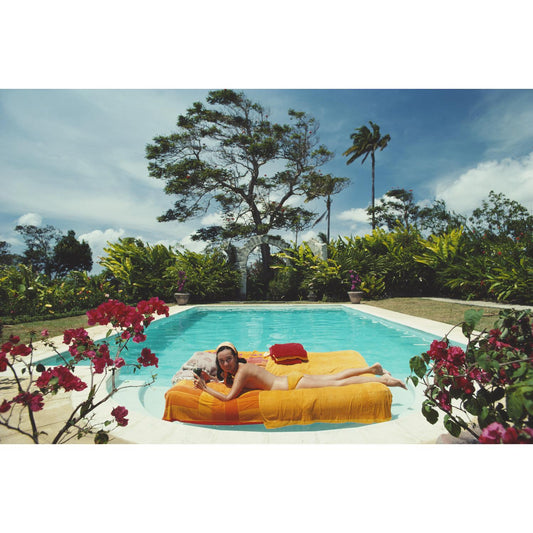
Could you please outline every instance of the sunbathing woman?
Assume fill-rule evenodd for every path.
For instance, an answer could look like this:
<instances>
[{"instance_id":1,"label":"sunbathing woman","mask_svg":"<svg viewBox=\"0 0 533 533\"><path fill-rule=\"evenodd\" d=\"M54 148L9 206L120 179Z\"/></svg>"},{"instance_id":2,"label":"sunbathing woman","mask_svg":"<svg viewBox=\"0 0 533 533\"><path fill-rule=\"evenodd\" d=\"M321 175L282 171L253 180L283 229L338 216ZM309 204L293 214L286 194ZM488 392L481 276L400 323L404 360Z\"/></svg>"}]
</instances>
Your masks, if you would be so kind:
<instances>
[{"instance_id":1,"label":"sunbathing woman","mask_svg":"<svg viewBox=\"0 0 533 533\"><path fill-rule=\"evenodd\" d=\"M391 387L397 386L407 389L402 380L392 377L378 362L367 368L350 369L331 375L309 375L295 372L287 376L275 376L260 366L253 364L246 364L245 360L238 357L238 353L233 343L225 342L218 346L216 353L217 374L219 379L224 378L224 383L231 389L227 395L209 388L205 381L206 373L202 373L202 377L194 376L195 386L222 401L232 400L245 390L287 390L339 386L372 382L379 382Z\"/></svg>"}]
</instances>

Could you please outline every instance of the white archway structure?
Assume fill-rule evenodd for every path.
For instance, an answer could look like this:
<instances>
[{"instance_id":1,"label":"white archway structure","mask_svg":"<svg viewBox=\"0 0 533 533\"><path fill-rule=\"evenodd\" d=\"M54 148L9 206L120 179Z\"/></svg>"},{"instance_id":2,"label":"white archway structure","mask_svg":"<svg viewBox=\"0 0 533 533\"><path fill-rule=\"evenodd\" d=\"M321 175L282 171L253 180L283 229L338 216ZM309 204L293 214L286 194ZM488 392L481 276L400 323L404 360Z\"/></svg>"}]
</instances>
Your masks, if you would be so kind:
<instances>
[{"instance_id":1,"label":"white archway structure","mask_svg":"<svg viewBox=\"0 0 533 533\"><path fill-rule=\"evenodd\" d=\"M236 256L236 265L241 274L240 295L242 299L246 299L247 289L246 287L247 283L247 263L250 253L258 246L262 244L267 244L278 248L282 250L290 247L284 240L279 237L267 235L253 236L242 248L235 248Z\"/></svg>"}]
</instances>

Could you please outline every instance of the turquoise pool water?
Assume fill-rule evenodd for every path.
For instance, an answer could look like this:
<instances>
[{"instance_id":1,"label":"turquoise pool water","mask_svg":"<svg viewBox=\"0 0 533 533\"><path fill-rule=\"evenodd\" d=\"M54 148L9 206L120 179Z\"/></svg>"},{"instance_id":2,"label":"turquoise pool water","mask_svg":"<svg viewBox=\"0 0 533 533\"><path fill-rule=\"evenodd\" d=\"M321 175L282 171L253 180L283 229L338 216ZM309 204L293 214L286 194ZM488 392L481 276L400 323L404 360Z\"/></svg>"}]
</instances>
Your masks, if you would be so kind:
<instances>
[{"instance_id":1,"label":"turquoise pool water","mask_svg":"<svg viewBox=\"0 0 533 533\"><path fill-rule=\"evenodd\" d=\"M361 353L369 365L378 360L394 375L404 378L409 375L409 358L427 350L434 337L413 329L340 306L314 306L304 308L300 306L272 306L252 307L235 306L231 307L208 307L194 308L153 323L147 330L147 340L141 347L147 346L159 357L158 385L169 383L175 373L196 351L213 349L222 341L232 341L238 350L247 351L257 350L266 352L272 344L288 342L299 342L309 351L327 351L353 349ZM122 372L121 379L132 379L130 372Z\"/></svg>"},{"instance_id":2,"label":"turquoise pool water","mask_svg":"<svg viewBox=\"0 0 533 533\"><path fill-rule=\"evenodd\" d=\"M157 386L170 385L172 377L189 358L197 351L213 349L222 341L231 341L241 351L267 351L270 346L277 343L299 342L309 351L328 351L353 349L362 354L368 364L378 361L395 376L402 378L409 376L409 358L427 350L434 336L399 324L365 314L354 309L341 306L275 306L242 306L205 306L193 308L152 323L146 331L148 339L140 345L131 343L124 359L133 361L138 357L142 348L148 347L159 357L159 367L134 371L123 367L120 374L122 380L148 378L154 370L157 374ZM49 358L44 364L59 364L58 358Z\"/></svg>"}]
</instances>

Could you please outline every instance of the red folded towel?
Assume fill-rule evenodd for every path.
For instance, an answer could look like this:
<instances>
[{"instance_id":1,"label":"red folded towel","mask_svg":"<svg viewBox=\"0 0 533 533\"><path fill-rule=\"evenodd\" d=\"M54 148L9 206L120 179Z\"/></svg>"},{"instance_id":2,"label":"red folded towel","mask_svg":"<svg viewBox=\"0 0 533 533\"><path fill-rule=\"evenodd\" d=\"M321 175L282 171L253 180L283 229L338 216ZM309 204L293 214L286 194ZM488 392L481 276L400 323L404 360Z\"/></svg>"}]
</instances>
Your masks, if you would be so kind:
<instances>
[{"instance_id":1,"label":"red folded towel","mask_svg":"<svg viewBox=\"0 0 533 533\"><path fill-rule=\"evenodd\" d=\"M308 361L308 357L307 352L300 343L287 343L283 344L276 344L271 347L269 351L271 356L276 363L283 364L294 364Z\"/></svg>"}]
</instances>

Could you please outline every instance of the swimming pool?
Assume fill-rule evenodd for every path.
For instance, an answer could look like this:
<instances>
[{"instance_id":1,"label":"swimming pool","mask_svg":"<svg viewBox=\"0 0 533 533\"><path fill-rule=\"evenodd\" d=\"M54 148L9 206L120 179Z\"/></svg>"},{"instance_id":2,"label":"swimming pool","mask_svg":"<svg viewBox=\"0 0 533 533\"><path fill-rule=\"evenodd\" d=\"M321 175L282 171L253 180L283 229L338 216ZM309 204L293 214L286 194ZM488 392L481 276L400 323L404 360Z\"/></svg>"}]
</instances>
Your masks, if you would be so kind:
<instances>
[{"instance_id":1,"label":"swimming pool","mask_svg":"<svg viewBox=\"0 0 533 533\"><path fill-rule=\"evenodd\" d=\"M147 331L147 340L141 347L147 346L159 357L158 385L165 383L170 385L172 377L194 352L213 349L222 341L230 341L241 351L267 351L274 343L299 342L309 351L328 351L353 349L361 353L369 364L379 360L392 374L405 378L409 373L409 358L428 349L434 337L407 327L363 314L352 309L339 306L246 306L204 307L190 309L151 324ZM129 370L121 373L122 379L130 379L133 373ZM134 348L130 348L131 356L137 357ZM145 369L144 372L148 377L153 369ZM137 371L134 376L140 377L144 374Z\"/></svg>"},{"instance_id":2,"label":"swimming pool","mask_svg":"<svg viewBox=\"0 0 533 533\"><path fill-rule=\"evenodd\" d=\"M128 367L121 368L119 382L148 380L153 372L157 373L157 380L150 388L120 390L114 398L130 407L132 403L157 418L161 418L164 406L164 394L172 384L172 377L195 352L214 348L222 341L232 341L240 351L267 351L272 344L288 342L299 342L309 351L328 351L352 349L362 354L369 365L378 361L397 378L405 379L409 374L409 358L427 350L435 336L388 320L369 315L355 308L341 305L278 305L265 305L203 306L194 307L153 322L147 330L147 341L139 345L131 344L125 359L135 361L143 347L148 347L159 357L159 368L151 367L134 372ZM411 406L413 395L405 391L394 390L393 416L397 416ZM51 359L44 363L55 364Z\"/></svg>"}]
</instances>

